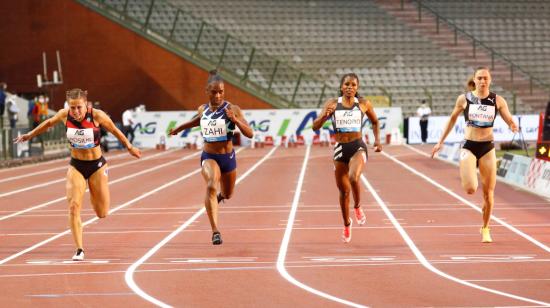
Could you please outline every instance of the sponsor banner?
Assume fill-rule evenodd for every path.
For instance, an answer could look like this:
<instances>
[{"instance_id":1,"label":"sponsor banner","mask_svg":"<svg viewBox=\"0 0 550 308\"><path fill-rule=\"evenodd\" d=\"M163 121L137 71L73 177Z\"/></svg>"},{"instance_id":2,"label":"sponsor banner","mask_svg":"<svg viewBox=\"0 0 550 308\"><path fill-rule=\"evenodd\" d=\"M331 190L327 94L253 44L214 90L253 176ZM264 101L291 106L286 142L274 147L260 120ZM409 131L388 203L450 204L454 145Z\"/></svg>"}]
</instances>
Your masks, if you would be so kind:
<instances>
[{"instance_id":1,"label":"sponsor banner","mask_svg":"<svg viewBox=\"0 0 550 308\"><path fill-rule=\"evenodd\" d=\"M547 197L550 197L550 162L538 159L532 159L529 168L525 182L527 187L534 190L538 193Z\"/></svg>"},{"instance_id":2,"label":"sponsor banner","mask_svg":"<svg viewBox=\"0 0 550 308\"><path fill-rule=\"evenodd\" d=\"M525 180L531 164L532 158L520 155L512 155L513 157L509 165L506 173L504 179L510 182L520 186L525 187Z\"/></svg>"},{"instance_id":3,"label":"sponsor banner","mask_svg":"<svg viewBox=\"0 0 550 308\"><path fill-rule=\"evenodd\" d=\"M539 125L538 120L538 115L519 115L514 117L515 122L520 124L524 139L527 141L537 140ZM441 136L449 118L448 116L430 116L428 122L428 143L437 143ZM510 141L514 137L514 133L510 131L507 124L503 121L501 117L497 117L494 123L493 131L495 141ZM421 143L421 134L419 121L420 117L409 117L408 134L408 144L416 144ZM446 142L459 142L464 140L464 136L465 124L464 117L460 116L451 130L445 141ZM515 140L519 140L519 136L515 136Z\"/></svg>"},{"instance_id":4,"label":"sponsor banner","mask_svg":"<svg viewBox=\"0 0 550 308\"><path fill-rule=\"evenodd\" d=\"M451 144L449 143L445 143L442 148L438 153L438 157L452 162L456 162L458 163L460 155L461 145L461 143L455 143Z\"/></svg>"},{"instance_id":5,"label":"sponsor banner","mask_svg":"<svg viewBox=\"0 0 550 308\"><path fill-rule=\"evenodd\" d=\"M505 177L510 166L512 162L514 155L509 153L504 153L504 154L501 160L497 171L497 175L504 178Z\"/></svg>"},{"instance_id":6,"label":"sponsor banner","mask_svg":"<svg viewBox=\"0 0 550 308\"><path fill-rule=\"evenodd\" d=\"M315 132L311 129L313 121L321 110L317 109L268 109L264 110L243 110L243 115L258 136L262 139L269 136L276 141L281 141L281 136L303 136L305 143L311 143L314 135L319 134L323 131L333 132L332 123L328 119L320 131ZM136 123L133 128L135 136L134 145L145 148L154 148L161 140L161 136L167 136L169 130L174 128L189 120L196 115L197 111L182 111L178 112L140 112L136 114ZM381 142L385 142L386 136L391 134L392 129L401 130L402 118L401 108L397 107L375 109L380 125ZM181 147L188 143L202 143L199 126L182 132L177 136L165 137L166 147ZM374 140L370 122L365 115L364 120L363 134L369 134L369 140ZM251 141L246 138L241 137L241 143L246 144Z\"/></svg>"}]
</instances>

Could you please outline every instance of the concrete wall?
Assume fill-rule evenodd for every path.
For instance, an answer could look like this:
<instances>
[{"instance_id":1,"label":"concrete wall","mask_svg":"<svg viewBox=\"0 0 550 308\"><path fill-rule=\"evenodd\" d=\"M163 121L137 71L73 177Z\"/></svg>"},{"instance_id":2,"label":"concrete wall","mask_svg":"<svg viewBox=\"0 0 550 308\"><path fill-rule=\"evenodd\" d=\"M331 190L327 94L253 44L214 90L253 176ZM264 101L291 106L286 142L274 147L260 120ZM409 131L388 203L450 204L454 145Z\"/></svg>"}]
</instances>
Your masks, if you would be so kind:
<instances>
[{"instance_id":1,"label":"concrete wall","mask_svg":"<svg viewBox=\"0 0 550 308\"><path fill-rule=\"evenodd\" d=\"M36 74L42 73L42 51L47 52L49 74L56 66L55 51L60 50L63 72L64 84L55 88L52 92L53 96L50 106L57 109L62 107L65 97L65 91L70 88L80 88L89 90L89 100L100 101L102 106L115 120L119 120L123 110L139 104L145 104L148 110L190 110L207 101L205 90L208 73L189 62L75 2L70 0L19 0L15 1L0 1L0 14L2 18L0 29L0 81L6 81L10 92L37 92ZM264 109L272 107L259 99L231 85L226 82L226 99L244 108Z\"/></svg>"}]
</instances>

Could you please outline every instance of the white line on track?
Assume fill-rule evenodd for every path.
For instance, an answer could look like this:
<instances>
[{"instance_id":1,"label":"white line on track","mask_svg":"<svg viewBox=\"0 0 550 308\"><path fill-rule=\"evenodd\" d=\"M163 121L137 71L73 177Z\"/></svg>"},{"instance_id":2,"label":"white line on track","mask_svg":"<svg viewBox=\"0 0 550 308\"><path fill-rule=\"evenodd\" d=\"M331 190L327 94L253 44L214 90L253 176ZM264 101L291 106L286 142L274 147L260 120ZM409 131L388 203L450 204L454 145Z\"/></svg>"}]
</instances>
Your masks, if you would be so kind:
<instances>
[{"instance_id":1,"label":"white line on track","mask_svg":"<svg viewBox=\"0 0 550 308\"><path fill-rule=\"evenodd\" d=\"M6 178L0 180L0 183L2 183L19 179L28 177L32 177L38 175L56 171L61 170L66 170L68 166L64 164L63 166L48 169L36 172L37 171L35 171L20 175ZM119 158L117 157L128 155L127 153L122 153L124 154L119 154L109 157L105 157L108 159ZM34 167L42 167L40 166L34 165ZM64 158L68 160L70 158Z\"/></svg>"},{"instance_id":2,"label":"white line on track","mask_svg":"<svg viewBox=\"0 0 550 308\"><path fill-rule=\"evenodd\" d=\"M63 177L63 178L31 186L3 193L0 194L0 198L4 197L23 192L34 189L48 186L57 183L62 182L66 180L66 177ZM124 166L131 164L133 164L159 156L164 155L172 151L167 151L169 152L164 152L158 153L148 157L146 157L140 160L136 159L112 166L108 166L109 170L115 169ZM69 168L66 165L65 168Z\"/></svg>"},{"instance_id":3,"label":"white line on track","mask_svg":"<svg viewBox=\"0 0 550 308\"><path fill-rule=\"evenodd\" d=\"M434 273L442 277L466 286L498 295L534 304L541 305L550 306L550 303L548 303L508 293L485 287L460 279L441 271L432 265L425 257L408 234L400 224L384 202L368 181L364 175L361 175L361 180L370 192L391 222L409 247L410 249L423 266Z\"/></svg>"},{"instance_id":4,"label":"white line on track","mask_svg":"<svg viewBox=\"0 0 550 308\"><path fill-rule=\"evenodd\" d=\"M138 267L146 261L161 248L173 238L185 229L197 219L205 212L205 208L203 207L175 230L167 236L127 269L125 273L125 280L128 286L139 296L155 305L162 307L172 307L167 304L157 299L143 291L136 283L134 279L134 273ZM237 185L245 178L270 157L278 147L273 147L270 152L257 162L241 176L237 179L235 185ZM242 148L238 150L244 149Z\"/></svg>"},{"instance_id":5,"label":"white line on track","mask_svg":"<svg viewBox=\"0 0 550 308\"><path fill-rule=\"evenodd\" d=\"M313 288L297 280L289 274L285 267L285 261L289 243L300 197L302 190L303 182L305 175L311 147L307 146L297 185L296 187L291 209L285 231L283 239L281 243L277 260L277 270L287 281L309 292L321 297L346 305L354 307L365 307L365 306L340 298Z\"/></svg>"},{"instance_id":6,"label":"white line on track","mask_svg":"<svg viewBox=\"0 0 550 308\"><path fill-rule=\"evenodd\" d=\"M109 215L113 214L119 210L128 206L134 203L152 195L157 192L188 178L200 172L200 169L197 169L167 183L160 186L148 192L144 193L137 197L119 206L114 208L109 211ZM5 263L33 250L70 233L70 229L55 235L34 245L19 252L1 260L0 261L0 265L5 264ZM95 217L86 221L82 225L83 227L92 223L96 222L100 218ZM196 155L201 152L197 152L186 157L184 158L190 157Z\"/></svg>"},{"instance_id":7,"label":"white line on track","mask_svg":"<svg viewBox=\"0 0 550 308\"><path fill-rule=\"evenodd\" d=\"M392 156L384 152L380 152L385 156L409 171L445 192L455 198L462 202L463 204L467 205L482 214L482 209L477 206L471 202L465 199L441 184L429 177L399 160ZM503 226L507 228L511 231L524 238L535 245L549 253L550 253L550 247L549 247L542 243L508 223L507 223L502 219L491 215L491 219L495 221Z\"/></svg>"},{"instance_id":8,"label":"white line on track","mask_svg":"<svg viewBox=\"0 0 550 308\"><path fill-rule=\"evenodd\" d=\"M108 186L142 175L179 162L191 158L200 154L200 150L196 152L179 159L166 163L128 175L112 181L108 182ZM67 199L64 196L35 206L0 217L0 221L1 221L32 211ZM150 159L163 153L161 153L142 159L144 160ZM111 168L119 167L125 164L120 164L122 165L117 165ZM127 163L133 163L136 161L132 161ZM85 192L90 191L87 188Z\"/></svg>"}]
</instances>

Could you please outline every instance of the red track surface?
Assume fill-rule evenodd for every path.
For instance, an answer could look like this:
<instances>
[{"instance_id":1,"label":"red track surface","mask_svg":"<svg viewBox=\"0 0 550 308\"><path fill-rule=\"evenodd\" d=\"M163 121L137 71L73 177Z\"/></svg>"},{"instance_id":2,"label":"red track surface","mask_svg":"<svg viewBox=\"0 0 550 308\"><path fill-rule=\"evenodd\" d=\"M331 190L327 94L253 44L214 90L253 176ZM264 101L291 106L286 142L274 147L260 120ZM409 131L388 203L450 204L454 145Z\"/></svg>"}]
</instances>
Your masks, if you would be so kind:
<instances>
[{"instance_id":1,"label":"red track surface","mask_svg":"<svg viewBox=\"0 0 550 308\"><path fill-rule=\"evenodd\" d=\"M550 302L550 253L541 247L550 247L550 201L501 183L497 184L494 214L539 242L538 246L496 222L492 224L493 244L482 244L478 230L481 223L481 214L382 154L371 154L364 174L368 181L411 240L409 246L365 185L361 201L368 218L365 226L354 225L352 243L344 244L340 239L342 225L329 148L312 146L302 184L299 176L307 149L302 147L276 150L237 185L234 197L221 205L219 218L224 244L218 247L210 245L211 230L204 213L195 220L189 219L202 208L205 186L198 170L198 156L179 160L196 152L182 150L161 152L145 151L143 159L134 161L129 155L110 154L111 209L116 210L105 219L94 221L84 228L86 262L72 262L73 242L69 233L48 242L43 242L67 230L67 207L64 199L66 160L0 171L0 307L38 306L43 307L81 306L91 307L152 306L142 296L149 296L161 303L174 306L229 307L247 306L296 307L343 306L338 302L324 298L319 292L359 305L379 307L412 306L460 307L499 306L540 306ZM457 167L421 155L404 146L385 147L385 152L480 207L481 191L470 197L461 191ZM277 270L277 261L295 196L299 197L284 266L291 277L317 291L311 293L287 281ZM240 177L273 148L245 149L238 154L238 172ZM140 296L126 283L125 274L128 268L170 234L171 238L141 263L134 265L133 279L141 291ZM86 194L82 222L95 218ZM55 169L37 176L9 179L48 169ZM429 265L452 277L455 281L429 270ZM48 182L52 183L17 193L13 191ZM419 254L427 259L424 266L418 259ZM186 222L188 226L172 233ZM416 256L410 245L418 249ZM303 185L296 194L297 184ZM428 153L428 147L418 149ZM155 170L148 169L167 164Z\"/></svg>"}]
</instances>

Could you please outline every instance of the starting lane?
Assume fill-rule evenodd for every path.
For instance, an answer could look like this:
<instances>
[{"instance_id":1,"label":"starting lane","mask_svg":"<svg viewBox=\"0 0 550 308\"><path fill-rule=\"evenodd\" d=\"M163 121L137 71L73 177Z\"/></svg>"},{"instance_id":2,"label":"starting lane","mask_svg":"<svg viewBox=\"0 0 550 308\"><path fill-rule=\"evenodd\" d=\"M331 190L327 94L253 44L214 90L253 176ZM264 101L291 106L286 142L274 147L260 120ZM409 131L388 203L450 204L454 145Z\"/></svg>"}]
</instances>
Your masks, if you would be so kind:
<instances>
[{"instance_id":1,"label":"starting lane","mask_svg":"<svg viewBox=\"0 0 550 308\"><path fill-rule=\"evenodd\" d=\"M481 214L467 205L458 203L445 209L435 207L433 211L417 211L418 203L432 204L434 200L451 204L457 201L454 197L414 174L388 158L385 158L385 171L373 170L368 175L369 181L396 218L409 224L402 226L429 262L439 262L437 269L465 281L479 281L478 285L533 300L541 302L550 302L550 286L539 282L549 278L550 266L548 253L519 235L493 221L492 226L494 243L482 245L479 230L481 223ZM439 182L456 192L461 190L457 169L439 170L448 166L444 163L420 156L411 156L408 149L401 147L391 147L386 149L387 155L394 157L406 164L438 178ZM524 196L503 192L508 186L499 191L503 199L495 207L493 215L499 216L498 206L513 208ZM523 224L536 223L540 222L540 217L532 216L532 221L526 220L529 215L522 215L520 205L516 211L506 210L507 215L513 220L520 216ZM409 211L392 211L392 204L398 204L402 207L411 202ZM410 225L418 226L423 224L433 225L433 228L409 228ZM387 183L392 180L401 183L401 190ZM388 173L399 175L397 179L387 176ZM413 195L406 193L406 189L413 190ZM489 279L491 283L482 283ZM456 176L449 175L452 171Z\"/></svg>"},{"instance_id":2,"label":"starting lane","mask_svg":"<svg viewBox=\"0 0 550 308\"><path fill-rule=\"evenodd\" d=\"M205 215L200 216L196 222L175 236L172 240L162 247L144 264L139 267L140 272L136 273L136 282L145 292L163 303L178 306L199 306L207 304L214 306L255 306L264 305L277 306L310 305L318 306L326 302L320 298L307 294L283 280L277 272L275 265L279 246L285 230L282 226L287 218L305 148L278 149L273 155L237 185L234 197L221 205L220 210L219 222L224 242L220 247L213 246L209 240L211 234L208 221ZM170 290L155 282L160 280L169 282ZM223 296L211 296L222 292ZM162 265L167 262L171 262L170 266ZM239 166L239 174L244 169Z\"/></svg>"},{"instance_id":3,"label":"starting lane","mask_svg":"<svg viewBox=\"0 0 550 308\"><path fill-rule=\"evenodd\" d=\"M421 266L394 228L388 228L389 221L368 192L362 191L362 204L367 214L367 225L360 227L355 224L351 243L345 245L340 238L343 227L342 220L338 204L338 192L335 185L330 151L322 148L314 151L306 174L306 178L296 218L300 220L302 228L295 228L290 244L287 260L291 262L299 262L307 259L324 262L323 266L292 267L290 262L287 269L295 278L311 286L335 296L358 304L377 306L407 306L438 305L469 306L487 303L503 305L510 304L523 304L516 302L457 284L451 281L435 275ZM372 172L381 173L388 181L395 173L393 169L388 169L388 164L376 153L371 155L365 171L371 178ZM332 212L318 210L329 207L333 208ZM464 294L463 298L456 299L456 293ZM396 185L390 185L396 194ZM318 229L323 226L336 228ZM326 203L332 200L333 206ZM319 205L315 209L311 205Z\"/></svg>"}]
</instances>

